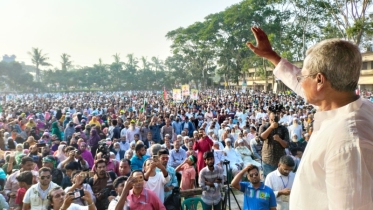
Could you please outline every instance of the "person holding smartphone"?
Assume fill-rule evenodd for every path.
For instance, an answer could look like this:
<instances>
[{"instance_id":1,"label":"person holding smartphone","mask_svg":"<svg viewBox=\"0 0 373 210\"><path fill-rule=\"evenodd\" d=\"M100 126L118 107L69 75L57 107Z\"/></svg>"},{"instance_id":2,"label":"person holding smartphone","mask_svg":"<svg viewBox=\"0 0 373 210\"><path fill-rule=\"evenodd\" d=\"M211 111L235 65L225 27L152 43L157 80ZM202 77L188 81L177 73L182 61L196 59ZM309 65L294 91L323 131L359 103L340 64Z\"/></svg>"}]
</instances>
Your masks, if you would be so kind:
<instances>
[{"instance_id":1,"label":"person holding smartphone","mask_svg":"<svg viewBox=\"0 0 373 210\"><path fill-rule=\"evenodd\" d=\"M61 187L55 187L49 192L47 197L50 204L49 209L56 210L97 210L97 209L92 199L92 195L87 191L84 191L84 195L80 198L89 204L86 206L81 206L77 204L73 203L75 197L74 195L66 194Z\"/></svg>"},{"instance_id":2,"label":"person holding smartphone","mask_svg":"<svg viewBox=\"0 0 373 210\"><path fill-rule=\"evenodd\" d=\"M63 190L68 194L74 192L77 190L82 190L86 191L91 194L92 201L95 203L96 201L96 197L95 197L91 187L89 184L85 183L84 182L85 179L89 177L88 172L75 171L74 173L73 171L71 178L73 184L71 187L67 187ZM74 199L73 203L83 206L88 206L89 203L85 200L80 198L78 199Z\"/></svg>"},{"instance_id":3,"label":"person holding smartphone","mask_svg":"<svg viewBox=\"0 0 373 210\"><path fill-rule=\"evenodd\" d=\"M166 210L165 206L158 196L152 191L144 187L144 173L140 170L133 170L125 185L123 188L123 191L119 200L114 210L133 209L151 209Z\"/></svg>"}]
</instances>

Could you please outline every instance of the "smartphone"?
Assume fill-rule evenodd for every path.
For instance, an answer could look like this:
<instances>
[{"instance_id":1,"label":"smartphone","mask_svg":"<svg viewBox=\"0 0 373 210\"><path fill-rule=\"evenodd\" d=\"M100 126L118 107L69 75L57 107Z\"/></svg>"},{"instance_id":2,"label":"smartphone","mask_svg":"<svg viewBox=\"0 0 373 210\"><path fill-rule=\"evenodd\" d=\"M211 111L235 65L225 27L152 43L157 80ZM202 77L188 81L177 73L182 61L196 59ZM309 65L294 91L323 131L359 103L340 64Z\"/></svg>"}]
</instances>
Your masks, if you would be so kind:
<instances>
[{"instance_id":1,"label":"smartphone","mask_svg":"<svg viewBox=\"0 0 373 210\"><path fill-rule=\"evenodd\" d=\"M79 189L81 190L76 190L73 192L68 194L71 195L74 197L74 199L78 199L82 197L83 195L84 197L84 190L83 190Z\"/></svg>"},{"instance_id":2,"label":"smartphone","mask_svg":"<svg viewBox=\"0 0 373 210\"><path fill-rule=\"evenodd\" d=\"M141 175L136 177L136 182L134 183L140 183L144 182L144 177Z\"/></svg>"},{"instance_id":3,"label":"smartphone","mask_svg":"<svg viewBox=\"0 0 373 210\"><path fill-rule=\"evenodd\" d=\"M158 155L153 155L153 159L155 162L159 161Z\"/></svg>"},{"instance_id":4,"label":"smartphone","mask_svg":"<svg viewBox=\"0 0 373 210\"><path fill-rule=\"evenodd\" d=\"M117 196L117 192L116 194L115 190L111 190L110 192L110 196Z\"/></svg>"},{"instance_id":5,"label":"smartphone","mask_svg":"<svg viewBox=\"0 0 373 210\"><path fill-rule=\"evenodd\" d=\"M44 147L47 145L44 143L37 143L37 147L39 148Z\"/></svg>"}]
</instances>

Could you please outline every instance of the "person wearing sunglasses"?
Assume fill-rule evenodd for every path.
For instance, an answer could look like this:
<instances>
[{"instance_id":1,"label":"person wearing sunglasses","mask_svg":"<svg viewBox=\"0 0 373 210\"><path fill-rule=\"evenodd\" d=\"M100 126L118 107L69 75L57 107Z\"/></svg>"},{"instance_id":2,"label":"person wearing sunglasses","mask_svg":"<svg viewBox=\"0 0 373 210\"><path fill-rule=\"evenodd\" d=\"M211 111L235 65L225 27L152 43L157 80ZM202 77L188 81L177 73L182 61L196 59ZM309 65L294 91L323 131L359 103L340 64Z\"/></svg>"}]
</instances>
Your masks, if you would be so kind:
<instances>
[{"instance_id":1,"label":"person wearing sunglasses","mask_svg":"<svg viewBox=\"0 0 373 210\"><path fill-rule=\"evenodd\" d=\"M23 199L23 210L42 210L47 209L49 205L49 201L47 198L47 196L50 190L56 187L58 187L58 185L52 182L52 178L51 169L46 167L42 167L44 168L39 169L39 182L28 189Z\"/></svg>"},{"instance_id":2,"label":"person wearing sunglasses","mask_svg":"<svg viewBox=\"0 0 373 210\"><path fill-rule=\"evenodd\" d=\"M247 166L235 176L231 183L231 186L244 193L244 205L243 210L257 210L259 209L264 210L276 210L277 203L276 201L276 197L273 191L270 187L264 185L264 184L261 180L259 169L257 166L250 164ZM245 181L241 181L243 176L247 173L247 177L249 182Z\"/></svg>"}]
</instances>

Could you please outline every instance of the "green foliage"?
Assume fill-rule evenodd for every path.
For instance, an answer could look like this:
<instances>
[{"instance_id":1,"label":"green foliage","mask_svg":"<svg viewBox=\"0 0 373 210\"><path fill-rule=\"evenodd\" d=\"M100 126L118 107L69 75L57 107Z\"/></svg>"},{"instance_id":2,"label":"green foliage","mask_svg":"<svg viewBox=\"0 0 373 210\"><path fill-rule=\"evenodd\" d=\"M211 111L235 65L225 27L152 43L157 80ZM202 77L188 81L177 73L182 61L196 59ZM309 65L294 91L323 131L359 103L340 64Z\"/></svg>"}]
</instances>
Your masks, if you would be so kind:
<instances>
[{"instance_id":1,"label":"green foliage","mask_svg":"<svg viewBox=\"0 0 373 210\"><path fill-rule=\"evenodd\" d=\"M31 60L34 65L35 65L36 69L36 81L39 82L40 80L40 71L39 66L51 66L51 64L46 61L49 59L46 54L43 54L41 49L36 48L32 48L32 51L27 53L31 56Z\"/></svg>"},{"instance_id":2,"label":"green foliage","mask_svg":"<svg viewBox=\"0 0 373 210\"><path fill-rule=\"evenodd\" d=\"M195 22L188 26L178 28L167 33L166 38L172 41L171 48L172 55L163 61L156 57L147 58L143 57L138 58L131 54L122 57L117 53L112 56L113 61L105 65L100 58L98 63L88 67L73 68L69 54L61 54L61 71L57 69L41 71L39 67L50 66L47 55L43 53L41 49L33 48L29 53L35 68L31 70L26 66L22 66L16 63L0 65L0 75L6 75L2 86L9 84L12 88L22 91L33 90L37 87L55 91L62 90L102 89L107 90L160 90L165 86L169 89L181 84L194 83L197 88L206 88L212 85L211 78L217 83L221 81L239 83L250 67L256 69L255 76L268 81L269 72L265 70L273 67L270 63L254 55L246 46L247 42L255 43L255 39L251 31L251 26L259 26L266 31L274 49L283 57L291 61L302 61L305 56L305 49L324 39L333 38L344 38L366 47L372 48L373 26L373 18L367 14L373 0L245 0L233 5L220 12L207 15L203 21ZM35 71L37 83L32 81L30 71Z\"/></svg>"}]
</instances>

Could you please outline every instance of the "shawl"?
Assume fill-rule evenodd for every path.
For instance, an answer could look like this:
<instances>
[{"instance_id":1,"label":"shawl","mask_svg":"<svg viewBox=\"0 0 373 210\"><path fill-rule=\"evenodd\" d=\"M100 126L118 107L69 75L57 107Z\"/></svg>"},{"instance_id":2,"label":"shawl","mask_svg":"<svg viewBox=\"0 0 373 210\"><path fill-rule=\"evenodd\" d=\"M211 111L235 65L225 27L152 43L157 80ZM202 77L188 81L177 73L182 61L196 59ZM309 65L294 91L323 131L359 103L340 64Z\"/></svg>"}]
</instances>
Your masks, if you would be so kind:
<instances>
[{"instance_id":1,"label":"shawl","mask_svg":"<svg viewBox=\"0 0 373 210\"><path fill-rule=\"evenodd\" d=\"M86 149L82 150L81 149L81 154L82 158L88 162L89 168L92 168L94 164L94 160L92 155L91 152L90 152ZM86 143L82 143L79 145L84 145L82 144L86 145Z\"/></svg>"},{"instance_id":2,"label":"shawl","mask_svg":"<svg viewBox=\"0 0 373 210\"><path fill-rule=\"evenodd\" d=\"M88 141L89 146L93 147L98 146L98 143L101 139L97 132L97 130L93 129L91 130L91 134Z\"/></svg>"},{"instance_id":3,"label":"shawl","mask_svg":"<svg viewBox=\"0 0 373 210\"><path fill-rule=\"evenodd\" d=\"M18 147L22 147L22 151L21 152L17 151L15 153L15 159L17 163L17 164L21 164L21 160L22 158L25 154L23 152L23 144L17 144L16 148Z\"/></svg>"},{"instance_id":4,"label":"shawl","mask_svg":"<svg viewBox=\"0 0 373 210\"><path fill-rule=\"evenodd\" d=\"M97 119L97 117L92 117L92 120L88 123L91 125L97 126L97 127L101 128L101 124L100 123Z\"/></svg>"},{"instance_id":5,"label":"shawl","mask_svg":"<svg viewBox=\"0 0 373 210\"><path fill-rule=\"evenodd\" d=\"M55 155L53 155L59 159L59 162L62 162L67 158L64 153L63 150L64 149L66 145L60 145L59 147L58 145L58 150L57 150Z\"/></svg>"},{"instance_id":6,"label":"shawl","mask_svg":"<svg viewBox=\"0 0 373 210\"><path fill-rule=\"evenodd\" d=\"M62 140L61 134L60 130L58 126L58 122L56 121L52 123L52 134L55 134L58 138L58 139Z\"/></svg>"}]
</instances>

